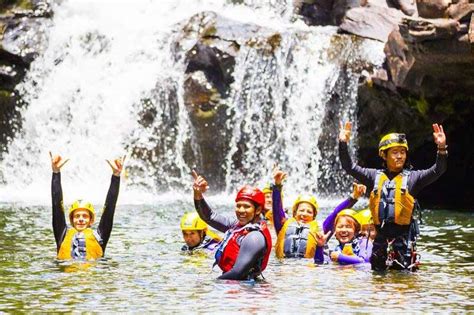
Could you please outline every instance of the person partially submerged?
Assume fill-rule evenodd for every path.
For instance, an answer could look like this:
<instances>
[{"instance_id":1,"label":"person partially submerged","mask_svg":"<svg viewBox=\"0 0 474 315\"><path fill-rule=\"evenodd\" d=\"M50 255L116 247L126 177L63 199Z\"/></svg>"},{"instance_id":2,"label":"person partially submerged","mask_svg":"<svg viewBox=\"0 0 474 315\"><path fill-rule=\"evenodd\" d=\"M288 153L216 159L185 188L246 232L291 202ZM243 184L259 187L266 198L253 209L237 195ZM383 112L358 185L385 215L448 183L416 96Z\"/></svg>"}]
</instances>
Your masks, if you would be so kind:
<instances>
[{"instance_id":1,"label":"person partially submerged","mask_svg":"<svg viewBox=\"0 0 474 315\"><path fill-rule=\"evenodd\" d=\"M62 260L95 260L103 257L112 230L114 214L120 186L120 176L125 158L119 159L112 161L106 160L112 169L111 183L107 195L100 221L97 230L94 231L91 227L95 221L96 217L96 213L95 209L91 203L80 199L74 201L68 210L67 214L71 227L67 226L63 201L63 194L61 184L61 175L60 170L70 159L64 159L58 155L54 156L50 153L52 168L52 184L51 188L52 196L52 223L57 249L57 259Z\"/></svg>"},{"instance_id":2,"label":"person partially submerged","mask_svg":"<svg viewBox=\"0 0 474 315\"><path fill-rule=\"evenodd\" d=\"M199 217L198 212L191 212L185 213L181 219L180 226L185 244L181 249L184 252L193 252L197 250L205 250L211 252L216 248L217 244L221 241L221 237L216 234L208 228L207 224Z\"/></svg>"},{"instance_id":3,"label":"person partially submerged","mask_svg":"<svg viewBox=\"0 0 474 315\"><path fill-rule=\"evenodd\" d=\"M270 233L264 220L261 219L261 212L264 207L265 199L264 194L257 188L249 186L244 186L239 190L235 199L235 218L228 218L213 211L205 201L203 195L208 190L208 184L205 178L193 171L192 175L194 179L193 187L195 208L201 218L212 227L221 232L225 233L223 239L216 250L216 263L224 273L218 279L245 280L256 279L266 268L269 258L272 246L272 242Z\"/></svg>"}]
</instances>

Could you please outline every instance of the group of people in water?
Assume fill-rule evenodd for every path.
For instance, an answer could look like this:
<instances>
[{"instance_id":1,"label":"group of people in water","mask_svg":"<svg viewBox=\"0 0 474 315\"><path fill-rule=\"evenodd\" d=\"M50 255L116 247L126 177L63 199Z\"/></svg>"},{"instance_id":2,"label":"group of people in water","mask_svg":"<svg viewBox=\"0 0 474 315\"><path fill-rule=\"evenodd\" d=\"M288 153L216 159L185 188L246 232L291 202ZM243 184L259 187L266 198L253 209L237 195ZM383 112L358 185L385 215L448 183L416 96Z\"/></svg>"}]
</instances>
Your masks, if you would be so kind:
<instances>
[{"instance_id":1,"label":"group of people in water","mask_svg":"<svg viewBox=\"0 0 474 315\"><path fill-rule=\"evenodd\" d=\"M266 269L273 246L271 229L272 225L276 236L275 256L281 259L292 258L311 258L317 264L336 263L345 265L350 264L370 263L373 270L382 271L390 268L416 271L420 257L416 252L416 238L419 232L414 212L417 205L416 197L421 190L441 176L447 169L447 146L443 126L433 123L433 135L437 148L436 164L425 170L413 170L408 158L408 144L404 134L390 133L381 138L379 145L379 155L383 162L381 169L363 168L352 161L348 149L352 125L348 122L341 126L339 137L339 155L343 170L356 179L351 196L340 203L325 219L321 228L317 220L319 208L316 198L309 194L302 194L297 197L288 216L284 209L282 199L284 181L288 175L276 165L273 171L273 183L261 189L247 185L238 190L235 200L235 217L228 217L215 212L203 198L209 187L206 179L196 171L192 171L195 212L185 213L180 223L184 241L183 251L192 252L199 250L214 253L215 263L221 268L222 274L219 279L247 280L256 278ZM113 173L102 216L97 231L90 229L95 219L95 210L91 204L80 200L74 202L68 212L71 227L67 227L64 212L61 186L60 169L67 161L58 156L51 156L53 173L52 182L53 224L58 259L97 259L103 256L112 229L114 213L120 185L120 176L125 158L108 162ZM369 193L369 208L361 211L351 209L359 198ZM333 235L337 241L335 249L328 249L328 241ZM225 234L221 237L207 226Z\"/></svg>"}]
</instances>

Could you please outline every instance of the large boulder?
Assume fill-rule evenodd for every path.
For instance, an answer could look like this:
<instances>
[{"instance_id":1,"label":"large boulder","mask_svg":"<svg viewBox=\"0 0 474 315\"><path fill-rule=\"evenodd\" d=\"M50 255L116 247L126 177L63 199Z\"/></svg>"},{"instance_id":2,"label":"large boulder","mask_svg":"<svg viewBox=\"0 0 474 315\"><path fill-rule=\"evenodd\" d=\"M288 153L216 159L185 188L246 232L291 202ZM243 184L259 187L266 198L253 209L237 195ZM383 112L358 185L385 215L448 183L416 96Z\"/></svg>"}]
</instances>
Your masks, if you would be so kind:
<instances>
[{"instance_id":1,"label":"large boulder","mask_svg":"<svg viewBox=\"0 0 474 315\"><path fill-rule=\"evenodd\" d=\"M378 40L384 42L386 42L389 35L393 30L398 28L398 26L404 15L402 12L396 9L392 8L377 6L364 7L354 8L347 11L345 16L342 21L340 28L342 31L363 37Z\"/></svg>"},{"instance_id":2,"label":"large boulder","mask_svg":"<svg viewBox=\"0 0 474 315\"><path fill-rule=\"evenodd\" d=\"M375 167L380 162L376 157L376 142L368 143L363 139L369 139L375 128L378 135L394 130L406 132L410 141L410 158L416 168L428 168L434 161L435 149L429 128L433 122L443 123L447 136L449 147L449 164L447 173L438 181L426 188L419 196L425 206L443 206L457 208L467 208L474 203L474 185L470 179L474 174L474 150L470 144L470 135L474 134L472 120L474 116L474 62L473 45L469 35L472 28L472 11L469 5L447 6L447 13L451 12L453 18L433 19L404 17L399 24L399 29L390 33L385 48L386 60L382 69L378 69L365 85L359 91L360 159Z\"/></svg>"},{"instance_id":3,"label":"large boulder","mask_svg":"<svg viewBox=\"0 0 474 315\"><path fill-rule=\"evenodd\" d=\"M12 140L17 131L21 128L20 108L24 105L19 94L15 91L15 87L22 81L31 63L36 57L40 51L44 50L47 40L45 33L45 28L49 25L52 12L48 3L44 1L4 1L0 17L0 149L0 157L7 149L7 143Z\"/></svg>"}]
</instances>

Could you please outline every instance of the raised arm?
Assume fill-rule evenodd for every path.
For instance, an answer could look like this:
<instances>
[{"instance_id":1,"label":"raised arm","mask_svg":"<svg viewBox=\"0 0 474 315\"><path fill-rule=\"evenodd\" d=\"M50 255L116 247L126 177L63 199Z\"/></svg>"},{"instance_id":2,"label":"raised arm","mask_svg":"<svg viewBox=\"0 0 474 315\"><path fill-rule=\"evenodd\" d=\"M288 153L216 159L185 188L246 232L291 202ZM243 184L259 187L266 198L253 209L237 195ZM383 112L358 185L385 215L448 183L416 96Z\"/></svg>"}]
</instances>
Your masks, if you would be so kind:
<instances>
[{"instance_id":1,"label":"raised arm","mask_svg":"<svg viewBox=\"0 0 474 315\"><path fill-rule=\"evenodd\" d=\"M193 169L192 174L194 180L193 184L193 188L194 200L195 208L201 219L203 220L211 226L219 231L224 232L226 231L237 223L237 219L231 219L225 216L218 214L212 210L204 199L203 195L209 187L207 182L203 176L197 174Z\"/></svg>"},{"instance_id":2,"label":"raised arm","mask_svg":"<svg viewBox=\"0 0 474 315\"><path fill-rule=\"evenodd\" d=\"M357 201L366 191L366 186L360 184L354 183L353 186L353 191L350 197L340 203L328 216L323 223L323 232L326 233L333 230L334 223L337 216L342 210L352 207Z\"/></svg>"},{"instance_id":3,"label":"raised arm","mask_svg":"<svg viewBox=\"0 0 474 315\"><path fill-rule=\"evenodd\" d=\"M448 158L447 150L446 139L442 125L433 124L433 135L434 141L437 145L437 155L435 164L431 167L429 169L416 171L412 171L409 181L410 193L416 197L421 189L430 184L439 178L447 169L447 156Z\"/></svg>"},{"instance_id":4,"label":"raised arm","mask_svg":"<svg viewBox=\"0 0 474 315\"><path fill-rule=\"evenodd\" d=\"M225 273L221 275L218 279L247 280L254 273L259 271L255 269L263 258L266 252L266 247L265 238L260 231L253 231L246 235L242 241L237 259L232 269Z\"/></svg>"},{"instance_id":5,"label":"raised arm","mask_svg":"<svg viewBox=\"0 0 474 315\"><path fill-rule=\"evenodd\" d=\"M123 169L124 162L126 157L124 156L123 158L112 161L106 160L106 161L110 166L112 170L112 174L111 181L107 195L100 221L97 231L103 240L101 245L104 252L106 248L108 241L110 237L113 226L113 222L116 205L118 198L120 186L120 175Z\"/></svg>"},{"instance_id":6,"label":"raised arm","mask_svg":"<svg viewBox=\"0 0 474 315\"><path fill-rule=\"evenodd\" d=\"M342 168L350 175L370 189L371 189L373 185L373 181L376 175L376 169L363 168L352 162L352 160L349 154L348 145L350 138L352 125L350 122L346 122L343 127L341 123L341 126L339 136L339 156L341 163Z\"/></svg>"},{"instance_id":7,"label":"raised arm","mask_svg":"<svg viewBox=\"0 0 474 315\"><path fill-rule=\"evenodd\" d=\"M52 223L54 235L58 252L66 232L67 227L64 210L62 189L61 184L61 175L60 171L61 167L65 165L69 160L69 159L64 160L60 155L53 156L51 152L49 154L51 159L52 169L51 196L52 194Z\"/></svg>"},{"instance_id":8,"label":"raised arm","mask_svg":"<svg viewBox=\"0 0 474 315\"><path fill-rule=\"evenodd\" d=\"M287 219L287 217L284 211L282 203L282 181L286 178L287 174L279 169L276 164L273 169L274 184L274 188L272 190L272 207L274 226L277 235L278 235L284 224Z\"/></svg>"}]
</instances>

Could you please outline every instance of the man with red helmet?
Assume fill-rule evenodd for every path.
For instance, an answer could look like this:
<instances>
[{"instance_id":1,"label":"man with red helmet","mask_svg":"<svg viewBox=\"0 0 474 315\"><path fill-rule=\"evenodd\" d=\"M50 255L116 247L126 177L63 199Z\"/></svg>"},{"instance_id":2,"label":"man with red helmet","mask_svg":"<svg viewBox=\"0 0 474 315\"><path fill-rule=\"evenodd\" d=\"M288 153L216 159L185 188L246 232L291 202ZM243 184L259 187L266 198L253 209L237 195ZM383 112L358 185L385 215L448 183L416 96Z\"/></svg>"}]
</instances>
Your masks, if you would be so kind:
<instances>
[{"instance_id":1,"label":"man with red helmet","mask_svg":"<svg viewBox=\"0 0 474 315\"><path fill-rule=\"evenodd\" d=\"M261 220L260 215L265 203L265 198L263 193L257 188L249 186L242 187L237 194L235 201L236 205L235 211L236 215L235 220L216 213L209 207L203 197L203 193L207 191L209 185L205 179L194 171L192 173L194 180L193 187L195 208L199 215L207 224L220 231L225 233L224 238L218 246L216 253L216 264L222 269L223 273L218 279L248 280L256 278L266 267L270 254L272 246L271 237L265 221Z\"/></svg>"}]
</instances>

